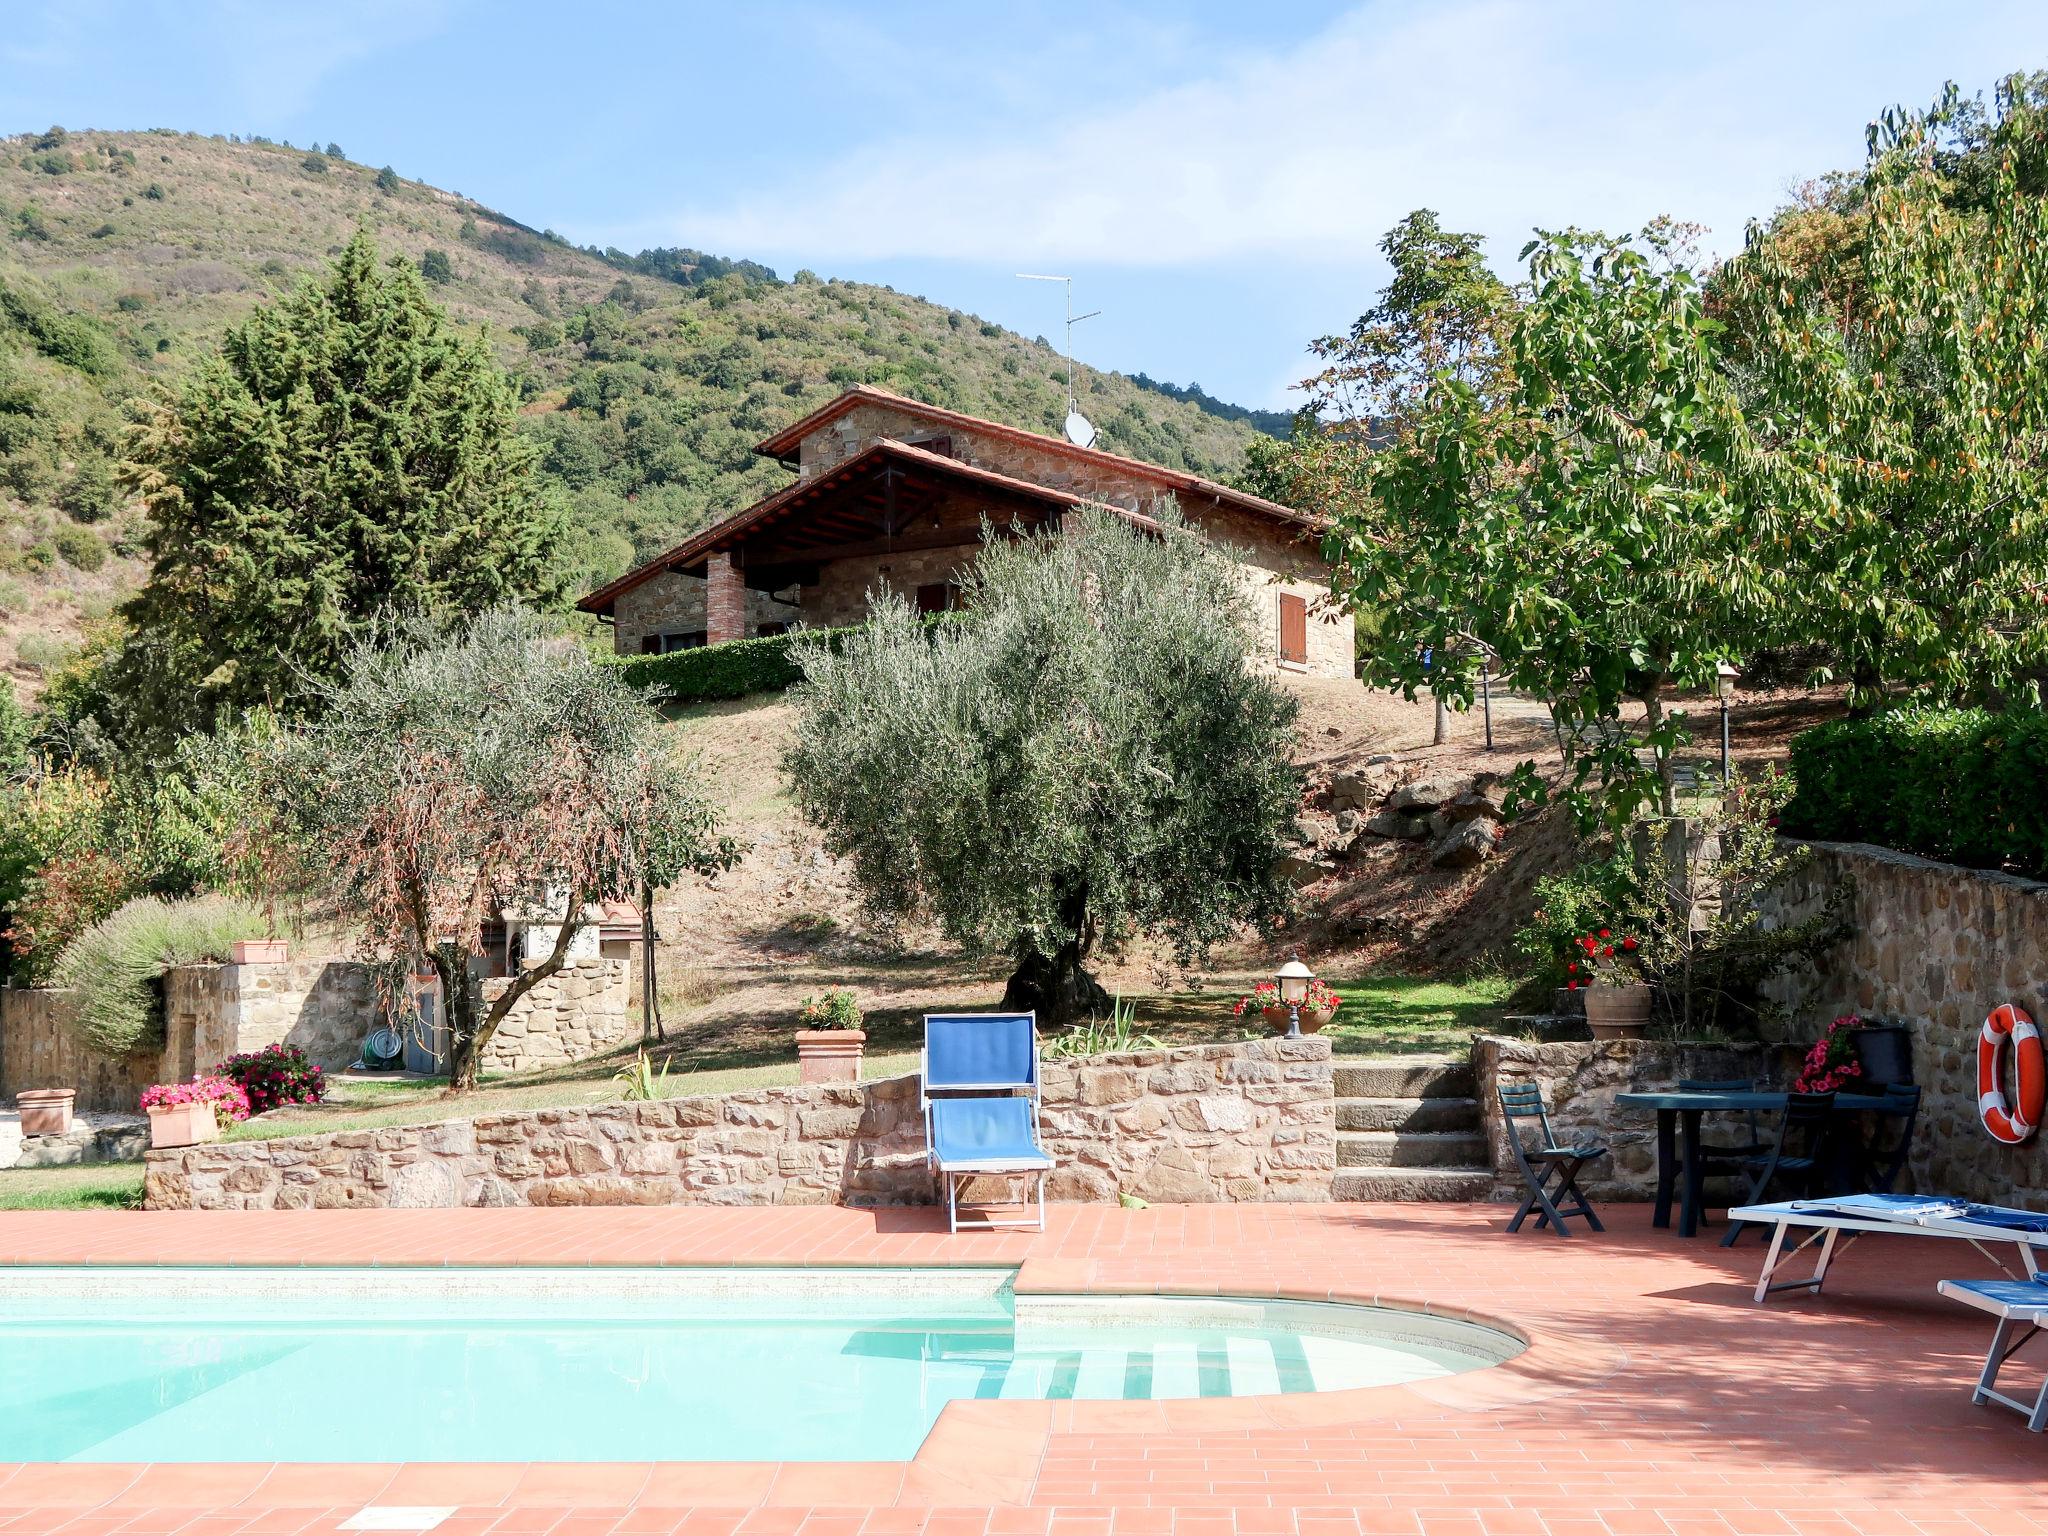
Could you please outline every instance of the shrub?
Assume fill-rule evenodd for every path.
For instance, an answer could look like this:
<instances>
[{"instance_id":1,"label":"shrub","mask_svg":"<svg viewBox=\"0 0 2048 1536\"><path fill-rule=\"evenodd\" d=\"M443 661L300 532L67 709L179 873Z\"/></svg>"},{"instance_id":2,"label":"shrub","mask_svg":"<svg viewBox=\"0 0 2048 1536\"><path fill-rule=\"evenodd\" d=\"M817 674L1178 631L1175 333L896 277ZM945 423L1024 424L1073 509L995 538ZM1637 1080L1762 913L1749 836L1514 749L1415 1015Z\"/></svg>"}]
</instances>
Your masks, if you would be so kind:
<instances>
[{"instance_id":1,"label":"shrub","mask_svg":"<svg viewBox=\"0 0 2048 1536\"><path fill-rule=\"evenodd\" d=\"M76 993L69 1016L71 1031L86 1048L102 1056L117 1057L162 1039L163 1020L162 976L177 965L224 961L234 940L268 933L270 924L260 911L244 902L209 896L171 902L151 897L133 899L77 936L62 952L52 980Z\"/></svg>"},{"instance_id":2,"label":"shrub","mask_svg":"<svg viewBox=\"0 0 2048 1536\"><path fill-rule=\"evenodd\" d=\"M103 568L108 557L107 547L104 540L90 528L73 525L59 526L52 536L52 541L60 557L71 566L83 572L96 572Z\"/></svg>"},{"instance_id":3,"label":"shrub","mask_svg":"<svg viewBox=\"0 0 2048 1536\"><path fill-rule=\"evenodd\" d=\"M859 1030L865 1016L852 990L834 989L819 995L805 997L799 1005L798 1016L800 1025L806 1030Z\"/></svg>"},{"instance_id":4,"label":"shrub","mask_svg":"<svg viewBox=\"0 0 2048 1536\"><path fill-rule=\"evenodd\" d=\"M225 1060L217 1069L220 1076L238 1085L246 1093L249 1112L260 1115L281 1105L320 1103L326 1096L326 1081L323 1069L309 1061L301 1047L280 1042L254 1052L240 1053Z\"/></svg>"},{"instance_id":5,"label":"shrub","mask_svg":"<svg viewBox=\"0 0 2048 1536\"><path fill-rule=\"evenodd\" d=\"M836 654L863 626L800 629L780 635L733 641L655 656L605 658L607 664L620 667L631 684L651 690L667 702L682 704L739 698L754 693L784 691L803 678L801 656L805 647L820 646ZM954 616L936 613L924 621L929 628L949 623Z\"/></svg>"},{"instance_id":6,"label":"shrub","mask_svg":"<svg viewBox=\"0 0 2048 1536\"><path fill-rule=\"evenodd\" d=\"M1828 723L1795 736L1790 749L1797 792L1784 813L1785 828L1802 836L1837 841L1862 841L1970 867L2005 868L2032 877L2048 876L2048 809L2039 788L2048 777L2048 716L2030 708L1996 711L1907 704L1873 715Z\"/></svg>"}]
</instances>

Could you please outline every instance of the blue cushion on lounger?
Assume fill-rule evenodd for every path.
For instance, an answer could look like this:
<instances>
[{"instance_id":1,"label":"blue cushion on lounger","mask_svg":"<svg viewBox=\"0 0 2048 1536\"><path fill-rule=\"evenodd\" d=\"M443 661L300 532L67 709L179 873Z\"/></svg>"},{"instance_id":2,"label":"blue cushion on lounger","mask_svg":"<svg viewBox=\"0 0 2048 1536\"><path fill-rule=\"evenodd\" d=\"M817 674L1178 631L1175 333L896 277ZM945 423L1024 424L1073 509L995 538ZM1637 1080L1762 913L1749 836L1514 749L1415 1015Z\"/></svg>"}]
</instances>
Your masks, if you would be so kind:
<instances>
[{"instance_id":1,"label":"blue cushion on lounger","mask_svg":"<svg viewBox=\"0 0 2048 1536\"><path fill-rule=\"evenodd\" d=\"M942 1169L958 1168L996 1170L1052 1168L1053 1161L1033 1138L1029 1101L1022 1098L935 1100L932 1105L933 1148Z\"/></svg>"}]
</instances>

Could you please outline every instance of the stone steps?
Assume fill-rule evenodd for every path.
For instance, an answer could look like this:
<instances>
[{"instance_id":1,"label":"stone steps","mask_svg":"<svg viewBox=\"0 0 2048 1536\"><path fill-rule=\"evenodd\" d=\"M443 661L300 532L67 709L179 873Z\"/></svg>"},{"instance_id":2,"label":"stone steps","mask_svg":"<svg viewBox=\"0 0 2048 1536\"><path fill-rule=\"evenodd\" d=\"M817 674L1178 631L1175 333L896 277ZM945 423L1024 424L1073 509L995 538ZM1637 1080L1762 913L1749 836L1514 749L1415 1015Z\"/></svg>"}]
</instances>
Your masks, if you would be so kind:
<instances>
[{"instance_id":1,"label":"stone steps","mask_svg":"<svg viewBox=\"0 0 2048 1536\"><path fill-rule=\"evenodd\" d=\"M1364 1097L1337 1100L1336 1128L1340 1131L1399 1131L1428 1132L1470 1130L1481 1124L1476 1100L1468 1097L1414 1098L1388 1098Z\"/></svg>"},{"instance_id":2,"label":"stone steps","mask_svg":"<svg viewBox=\"0 0 2048 1536\"><path fill-rule=\"evenodd\" d=\"M1338 1167L1333 1186L1334 1199L1354 1201L1472 1201L1489 1199L1496 1185L1469 1064L1465 1059L1393 1058L1356 1062L1334 1064Z\"/></svg>"},{"instance_id":3,"label":"stone steps","mask_svg":"<svg viewBox=\"0 0 2048 1536\"><path fill-rule=\"evenodd\" d=\"M1470 1098L1476 1090L1468 1061L1457 1059L1425 1058L1391 1058L1361 1061L1339 1061L1333 1065L1334 1089L1337 1099L1393 1099Z\"/></svg>"},{"instance_id":4,"label":"stone steps","mask_svg":"<svg viewBox=\"0 0 2048 1536\"><path fill-rule=\"evenodd\" d=\"M1338 1201L1409 1202L1425 1201L1460 1202L1483 1201L1491 1197L1495 1181L1490 1169L1398 1168L1339 1168L1333 1182L1333 1198Z\"/></svg>"},{"instance_id":5,"label":"stone steps","mask_svg":"<svg viewBox=\"0 0 2048 1536\"><path fill-rule=\"evenodd\" d=\"M1474 1129L1448 1132L1373 1131L1353 1132L1340 1131L1337 1136L1337 1160L1339 1167L1410 1168L1450 1169L1491 1173L1487 1144L1483 1135Z\"/></svg>"}]
</instances>

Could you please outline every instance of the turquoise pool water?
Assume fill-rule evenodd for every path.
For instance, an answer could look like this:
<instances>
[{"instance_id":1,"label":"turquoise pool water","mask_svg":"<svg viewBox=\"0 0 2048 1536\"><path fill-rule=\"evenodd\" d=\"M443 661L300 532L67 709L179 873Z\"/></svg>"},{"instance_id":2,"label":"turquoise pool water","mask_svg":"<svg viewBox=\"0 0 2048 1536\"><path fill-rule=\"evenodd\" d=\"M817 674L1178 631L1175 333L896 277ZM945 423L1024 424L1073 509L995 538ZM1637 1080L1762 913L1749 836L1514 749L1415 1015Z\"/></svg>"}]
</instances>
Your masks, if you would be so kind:
<instances>
[{"instance_id":1,"label":"turquoise pool water","mask_svg":"<svg viewBox=\"0 0 2048 1536\"><path fill-rule=\"evenodd\" d=\"M961 1398L1185 1398L1303 1392L1414 1381L1497 1363L1520 1346L1492 1330L1380 1309L1196 1299L1014 1297L1006 1271L698 1270L636 1271L151 1271L0 1271L0 1461L165 1461L886 1460L911 1458L946 1403Z\"/></svg>"}]
</instances>

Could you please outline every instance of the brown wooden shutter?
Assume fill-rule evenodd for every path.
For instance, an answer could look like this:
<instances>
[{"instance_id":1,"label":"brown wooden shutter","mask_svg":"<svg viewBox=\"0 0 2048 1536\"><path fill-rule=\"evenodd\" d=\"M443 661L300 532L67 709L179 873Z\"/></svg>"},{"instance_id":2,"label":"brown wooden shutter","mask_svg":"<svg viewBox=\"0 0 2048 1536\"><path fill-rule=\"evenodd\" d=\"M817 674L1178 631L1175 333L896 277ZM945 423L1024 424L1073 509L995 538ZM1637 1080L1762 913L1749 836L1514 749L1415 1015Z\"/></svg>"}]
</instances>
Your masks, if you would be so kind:
<instances>
[{"instance_id":1,"label":"brown wooden shutter","mask_svg":"<svg viewBox=\"0 0 2048 1536\"><path fill-rule=\"evenodd\" d=\"M1279 629L1279 658L1284 662L1302 664L1307 663L1306 624L1306 602L1304 598L1290 593L1280 593L1278 605Z\"/></svg>"}]
</instances>

